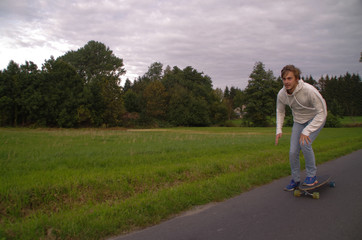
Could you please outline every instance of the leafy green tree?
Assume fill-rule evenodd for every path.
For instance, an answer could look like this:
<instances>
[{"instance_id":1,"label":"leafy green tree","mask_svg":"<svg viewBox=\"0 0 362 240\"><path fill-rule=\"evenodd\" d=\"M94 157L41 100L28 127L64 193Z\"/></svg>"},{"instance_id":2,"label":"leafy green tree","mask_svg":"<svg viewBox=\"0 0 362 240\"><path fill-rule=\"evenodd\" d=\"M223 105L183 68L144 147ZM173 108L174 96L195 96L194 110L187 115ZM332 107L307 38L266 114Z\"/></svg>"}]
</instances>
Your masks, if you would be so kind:
<instances>
[{"instance_id":1,"label":"leafy green tree","mask_svg":"<svg viewBox=\"0 0 362 240\"><path fill-rule=\"evenodd\" d=\"M231 93L228 86L226 86L224 92L224 99L223 97L222 101L224 105L227 110L227 118L229 121L232 117L233 111L233 100L231 96Z\"/></svg>"},{"instance_id":2,"label":"leafy green tree","mask_svg":"<svg viewBox=\"0 0 362 240\"><path fill-rule=\"evenodd\" d=\"M61 59L55 60L52 57L49 61L48 59L43 66L42 72L44 79L44 83L43 94L45 101L43 108L47 110L43 113L47 120L47 126L69 127L73 127L77 125L78 109L81 105L83 90L83 82L81 77L77 73L74 67Z\"/></svg>"},{"instance_id":3,"label":"leafy green tree","mask_svg":"<svg viewBox=\"0 0 362 240\"><path fill-rule=\"evenodd\" d=\"M163 64L158 62L156 62L151 64L144 76L152 81L161 80L162 76L163 68Z\"/></svg>"},{"instance_id":4,"label":"leafy green tree","mask_svg":"<svg viewBox=\"0 0 362 240\"><path fill-rule=\"evenodd\" d=\"M111 50L102 43L94 41L89 41L85 46L75 51L68 52L60 58L74 66L79 75L84 79L85 103L82 105L81 112L86 114L81 118L97 126L104 124L108 126L118 125L121 121L121 117L124 112L123 98L121 96L122 90L120 86L120 77L126 72L123 66L123 59L116 57ZM88 115L90 119L86 120Z\"/></svg>"},{"instance_id":5,"label":"leafy green tree","mask_svg":"<svg viewBox=\"0 0 362 240\"><path fill-rule=\"evenodd\" d=\"M238 107L243 108L243 106L246 100L245 99L245 92L239 89L239 91L237 91L235 95L233 100L234 106L234 108Z\"/></svg>"},{"instance_id":6,"label":"leafy green tree","mask_svg":"<svg viewBox=\"0 0 362 240\"><path fill-rule=\"evenodd\" d=\"M21 108L20 113L21 124L26 125L33 124L38 122L40 108L42 104L41 79L41 73L36 64L26 61L25 64L20 66L20 85L21 91L20 104Z\"/></svg>"},{"instance_id":7,"label":"leafy green tree","mask_svg":"<svg viewBox=\"0 0 362 240\"><path fill-rule=\"evenodd\" d=\"M0 80L0 115L1 113L0 120L1 125L11 125L16 126L18 123L18 115L20 107L21 96L20 79L20 68L18 64L13 61L10 61L6 69L2 72Z\"/></svg>"},{"instance_id":8,"label":"leafy green tree","mask_svg":"<svg viewBox=\"0 0 362 240\"><path fill-rule=\"evenodd\" d=\"M171 67L168 65L167 65L164 71L163 75L171 74L172 72Z\"/></svg>"},{"instance_id":9,"label":"leafy green tree","mask_svg":"<svg viewBox=\"0 0 362 240\"><path fill-rule=\"evenodd\" d=\"M227 115L229 120L236 117L234 110L235 109L239 106L241 110L243 107L241 106L245 103L243 91L237 88L232 86L229 91L229 87L227 85L224 92L223 104L225 105L225 106L227 110Z\"/></svg>"},{"instance_id":10,"label":"leafy green tree","mask_svg":"<svg viewBox=\"0 0 362 240\"><path fill-rule=\"evenodd\" d=\"M227 119L228 121L228 109L226 105L225 105L223 101L224 99L223 95L224 95L222 90L219 88L218 88L214 90L212 95L213 95L212 99L213 99L210 104L211 120L213 124L217 124L224 123Z\"/></svg>"},{"instance_id":11,"label":"leafy green tree","mask_svg":"<svg viewBox=\"0 0 362 240\"><path fill-rule=\"evenodd\" d=\"M168 118L170 122L176 125L199 126L207 126L213 122L212 118L215 114L210 110L215 100L210 77L201 73L189 66L182 70L175 66L171 71L167 71L162 80L162 83L170 94L170 100L168 110ZM183 113L183 117L179 115Z\"/></svg>"},{"instance_id":12,"label":"leafy green tree","mask_svg":"<svg viewBox=\"0 0 362 240\"><path fill-rule=\"evenodd\" d=\"M116 57L111 50L102 43L95 41L89 41L85 46L81 48L76 51L70 51L60 58L74 66L78 73L88 82L93 81L91 80L99 79L98 76L112 76L118 79L126 72L123 66L123 59Z\"/></svg>"},{"instance_id":13,"label":"leafy green tree","mask_svg":"<svg viewBox=\"0 0 362 240\"><path fill-rule=\"evenodd\" d=\"M123 92L125 93L129 90L130 90L132 86L132 82L127 78L125 82L125 84L123 88Z\"/></svg>"},{"instance_id":14,"label":"leafy green tree","mask_svg":"<svg viewBox=\"0 0 362 240\"><path fill-rule=\"evenodd\" d=\"M183 71L184 79L184 83L188 90L192 92L194 95L204 99L209 102L211 96L212 90L212 82L210 77L194 69L190 66L187 66Z\"/></svg>"},{"instance_id":15,"label":"leafy green tree","mask_svg":"<svg viewBox=\"0 0 362 240\"><path fill-rule=\"evenodd\" d=\"M206 126L210 124L209 113L207 102L203 99L195 97L194 94L184 87L183 86L179 86L173 90L169 104L168 118L171 123L178 126Z\"/></svg>"},{"instance_id":16,"label":"leafy green tree","mask_svg":"<svg viewBox=\"0 0 362 240\"><path fill-rule=\"evenodd\" d=\"M227 119L230 120L233 118L234 114L233 104L233 100L230 98L225 98L223 99L223 103L225 107L225 108L227 111Z\"/></svg>"},{"instance_id":17,"label":"leafy green tree","mask_svg":"<svg viewBox=\"0 0 362 240\"><path fill-rule=\"evenodd\" d=\"M143 93L143 98L145 102L145 113L148 117L157 119L162 120L164 120L166 115L167 107L168 96L166 90L161 81L157 80L155 80L147 85L146 89Z\"/></svg>"},{"instance_id":18,"label":"leafy green tree","mask_svg":"<svg viewBox=\"0 0 362 240\"><path fill-rule=\"evenodd\" d=\"M246 112L245 119L253 124L251 126L269 126L269 117L273 116L275 115L276 101L276 97L279 90L279 85L271 70L266 71L263 62L257 62L254 66L253 70L249 77L251 77L245 90Z\"/></svg>"},{"instance_id":19,"label":"leafy green tree","mask_svg":"<svg viewBox=\"0 0 362 240\"><path fill-rule=\"evenodd\" d=\"M131 89L124 94L123 99L124 97L124 101L125 107L127 112L132 113L132 112L136 112L140 113L141 112L141 108L140 99L138 95Z\"/></svg>"},{"instance_id":20,"label":"leafy green tree","mask_svg":"<svg viewBox=\"0 0 362 240\"><path fill-rule=\"evenodd\" d=\"M241 91L241 90L237 88L232 86L230 89L230 98L234 100L236 95L237 95L237 93Z\"/></svg>"},{"instance_id":21,"label":"leafy green tree","mask_svg":"<svg viewBox=\"0 0 362 240\"><path fill-rule=\"evenodd\" d=\"M145 125L153 125L155 119L164 120L166 112L167 100L166 95L165 88L161 82L163 70L162 71L163 66L160 62L155 62L150 65L147 72L141 77L134 81L133 85L130 84L127 91L131 90L131 94L125 94L126 108L128 112L138 112L141 117L140 122Z\"/></svg>"},{"instance_id":22,"label":"leafy green tree","mask_svg":"<svg viewBox=\"0 0 362 240\"><path fill-rule=\"evenodd\" d=\"M4 71L0 71L0 126L5 126L12 122L10 119L11 119L11 109L12 101L13 101L9 95L8 97L8 93L7 89L10 88L7 86L9 83L3 72Z\"/></svg>"},{"instance_id":23,"label":"leafy green tree","mask_svg":"<svg viewBox=\"0 0 362 240\"><path fill-rule=\"evenodd\" d=\"M224 98L224 94L222 90L223 89L217 88L214 90L213 89L213 94L215 99L220 102L222 102L223 98Z\"/></svg>"},{"instance_id":24,"label":"leafy green tree","mask_svg":"<svg viewBox=\"0 0 362 240\"><path fill-rule=\"evenodd\" d=\"M224 98L228 99L229 97L230 99L230 91L228 86L226 86L224 92Z\"/></svg>"},{"instance_id":25,"label":"leafy green tree","mask_svg":"<svg viewBox=\"0 0 362 240\"><path fill-rule=\"evenodd\" d=\"M115 78L111 76L109 76L111 77L103 77L102 81L101 82L101 90L102 88L101 94L103 97L104 102L106 106L103 115L103 119L104 119L107 126L117 126L121 125L122 120L122 116L125 112L124 104L122 95L121 88L115 80L111 78Z\"/></svg>"},{"instance_id":26,"label":"leafy green tree","mask_svg":"<svg viewBox=\"0 0 362 240\"><path fill-rule=\"evenodd\" d=\"M171 95L169 103L168 120L171 124L178 126L186 126L190 124L191 115L189 106L190 98L191 98L190 94L187 90L187 89L179 85L177 88L173 88L171 94L169 95Z\"/></svg>"}]
</instances>

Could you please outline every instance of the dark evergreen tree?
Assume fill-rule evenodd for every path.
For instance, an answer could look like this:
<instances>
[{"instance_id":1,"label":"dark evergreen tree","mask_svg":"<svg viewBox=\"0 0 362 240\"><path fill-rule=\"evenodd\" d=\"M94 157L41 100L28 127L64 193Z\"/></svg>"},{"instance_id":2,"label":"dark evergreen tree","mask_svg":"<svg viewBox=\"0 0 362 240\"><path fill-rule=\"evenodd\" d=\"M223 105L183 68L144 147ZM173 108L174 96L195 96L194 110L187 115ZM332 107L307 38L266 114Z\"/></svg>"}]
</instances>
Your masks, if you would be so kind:
<instances>
[{"instance_id":1,"label":"dark evergreen tree","mask_svg":"<svg viewBox=\"0 0 362 240\"><path fill-rule=\"evenodd\" d=\"M253 71L250 75L250 79L247 86L245 90L246 112L245 119L254 126L268 126L270 123L270 117L275 116L276 102L276 97L279 90L279 85L271 70L265 71L263 62L257 62L254 67Z\"/></svg>"}]
</instances>

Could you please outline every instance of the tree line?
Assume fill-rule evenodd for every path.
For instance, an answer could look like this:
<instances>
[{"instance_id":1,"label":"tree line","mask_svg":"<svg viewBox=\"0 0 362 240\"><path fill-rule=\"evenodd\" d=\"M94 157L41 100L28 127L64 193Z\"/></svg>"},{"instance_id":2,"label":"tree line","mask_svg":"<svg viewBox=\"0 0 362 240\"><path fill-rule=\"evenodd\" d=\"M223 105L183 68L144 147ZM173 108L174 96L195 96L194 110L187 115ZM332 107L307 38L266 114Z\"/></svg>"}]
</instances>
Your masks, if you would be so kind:
<instances>
[{"instance_id":1,"label":"tree line","mask_svg":"<svg viewBox=\"0 0 362 240\"><path fill-rule=\"evenodd\" d=\"M40 69L31 61L19 66L15 61L10 61L6 69L0 71L0 126L92 127L104 126L109 127L120 126L124 127L181 126L199 126L222 125L227 121L236 117L235 109L240 107L244 124L248 126L267 126L272 124L275 113L276 96L282 85L280 77L276 78L270 70L266 70L262 62L255 63L254 69L250 75L248 85L244 90L234 87L222 89L213 89L212 81L209 76L189 66L183 69L168 66L164 67L162 63L156 62L150 65L147 72L131 82L128 78L122 88L120 77L125 74L123 60L114 55L112 51L102 43L90 40L86 45L75 51L70 51L56 59L52 57L44 63ZM348 74L338 77L325 76L316 81L310 76L303 79L317 87L326 100L330 112L336 116L357 115L362 115L361 80L358 74Z\"/></svg>"}]
</instances>

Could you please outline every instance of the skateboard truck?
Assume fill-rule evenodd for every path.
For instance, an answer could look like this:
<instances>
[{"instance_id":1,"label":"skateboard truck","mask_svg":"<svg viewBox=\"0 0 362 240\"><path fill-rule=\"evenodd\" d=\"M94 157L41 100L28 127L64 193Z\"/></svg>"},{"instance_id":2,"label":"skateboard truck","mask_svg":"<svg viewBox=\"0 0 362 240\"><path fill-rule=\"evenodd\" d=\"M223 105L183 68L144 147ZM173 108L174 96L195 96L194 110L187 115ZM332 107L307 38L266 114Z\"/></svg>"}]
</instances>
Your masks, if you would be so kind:
<instances>
[{"instance_id":1,"label":"skateboard truck","mask_svg":"<svg viewBox=\"0 0 362 240\"><path fill-rule=\"evenodd\" d=\"M303 194L308 196L312 196L314 200L315 199L319 199L320 197L320 196L319 192L310 192L325 185L328 185L333 188L336 186L334 181L329 181L331 180L331 176L322 176L318 177L317 175L317 179L318 183L312 186L300 186L298 189L294 190L294 195L295 197L299 197Z\"/></svg>"}]
</instances>

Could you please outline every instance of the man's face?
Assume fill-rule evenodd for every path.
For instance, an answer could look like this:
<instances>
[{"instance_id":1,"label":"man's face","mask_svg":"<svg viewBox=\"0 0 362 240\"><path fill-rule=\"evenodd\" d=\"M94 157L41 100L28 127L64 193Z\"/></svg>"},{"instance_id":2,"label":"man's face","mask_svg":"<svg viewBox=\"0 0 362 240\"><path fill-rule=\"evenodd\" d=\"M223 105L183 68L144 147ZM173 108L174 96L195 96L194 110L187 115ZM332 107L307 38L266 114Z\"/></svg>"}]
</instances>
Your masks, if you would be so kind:
<instances>
[{"instance_id":1,"label":"man's face","mask_svg":"<svg viewBox=\"0 0 362 240\"><path fill-rule=\"evenodd\" d=\"M290 71L285 74L284 75L282 79L283 81L283 83L286 89L289 94L293 93L298 84L298 81L292 72L291 73Z\"/></svg>"}]
</instances>

